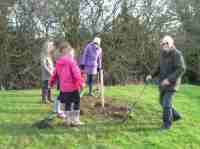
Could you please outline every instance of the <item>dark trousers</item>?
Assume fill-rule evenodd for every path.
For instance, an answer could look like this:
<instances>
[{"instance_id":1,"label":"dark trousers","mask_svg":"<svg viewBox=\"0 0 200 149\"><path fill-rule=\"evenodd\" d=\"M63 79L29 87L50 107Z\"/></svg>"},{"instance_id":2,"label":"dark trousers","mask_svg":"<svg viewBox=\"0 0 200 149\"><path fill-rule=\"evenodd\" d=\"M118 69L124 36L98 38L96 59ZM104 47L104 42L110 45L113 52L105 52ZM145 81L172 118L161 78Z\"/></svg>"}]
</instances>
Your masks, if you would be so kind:
<instances>
[{"instance_id":1,"label":"dark trousers","mask_svg":"<svg viewBox=\"0 0 200 149\"><path fill-rule=\"evenodd\" d=\"M48 80L44 80L43 82L42 80L42 89L48 89L49 88L48 84Z\"/></svg>"},{"instance_id":2,"label":"dark trousers","mask_svg":"<svg viewBox=\"0 0 200 149\"><path fill-rule=\"evenodd\" d=\"M175 118L179 116L179 113L177 112L176 111L172 106L172 101L174 97L176 92L174 91L168 91L160 90L160 103L163 109L163 120L164 124L166 127L170 127L172 123L172 122Z\"/></svg>"},{"instance_id":3,"label":"dark trousers","mask_svg":"<svg viewBox=\"0 0 200 149\"><path fill-rule=\"evenodd\" d=\"M60 94L58 98L58 100L62 100L60 101L65 104L65 111L70 111L72 107L74 110L80 110L80 96L79 91L75 91L73 92L60 92ZM73 104L73 108L72 106Z\"/></svg>"},{"instance_id":4,"label":"dark trousers","mask_svg":"<svg viewBox=\"0 0 200 149\"><path fill-rule=\"evenodd\" d=\"M94 81L94 79L93 81L94 75L90 74L88 74L87 77L87 82L89 89L89 94L92 94L92 89Z\"/></svg>"},{"instance_id":5,"label":"dark trousers","mask_svg":"<svg viewBox=\"0 0 200 149\"><path fill-rule=\"evenodd\" d=\"M42 80L42 95L44 96L48 96L49 94L49 89L48 80L44 80L43 82Z\"/></svg>"}]
</instances>

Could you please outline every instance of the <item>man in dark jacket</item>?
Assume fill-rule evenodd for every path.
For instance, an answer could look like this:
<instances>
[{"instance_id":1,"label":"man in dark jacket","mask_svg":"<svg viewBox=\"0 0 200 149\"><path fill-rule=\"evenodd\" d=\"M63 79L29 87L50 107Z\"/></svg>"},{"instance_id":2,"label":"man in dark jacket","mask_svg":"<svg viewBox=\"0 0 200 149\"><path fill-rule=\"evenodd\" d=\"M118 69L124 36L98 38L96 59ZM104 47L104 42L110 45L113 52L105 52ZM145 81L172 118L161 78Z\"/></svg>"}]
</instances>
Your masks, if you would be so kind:
<instances>
[{"instance_id":1,"label":"man in dark jacket","mask_svg":"<svg viewBox=\"0 0 200 149\"><path fill-rule=\"evenodd\" d=\"M160 44L161 45L160 58L160 63L159 68L152 76L159 74L159 85L160 99L160 103L163 109L163 117L164 129L169 129L171 126L173 121L179 120L181 117L179 113L172 107L172 100L181 83L181 79L184 73L186 68L185 64L184 59L181 52L175 47L173 38L169 36L165 36L162 40ZM147 76L147 80L151 79L151 75Z\"/></svg>"}]
</instances>

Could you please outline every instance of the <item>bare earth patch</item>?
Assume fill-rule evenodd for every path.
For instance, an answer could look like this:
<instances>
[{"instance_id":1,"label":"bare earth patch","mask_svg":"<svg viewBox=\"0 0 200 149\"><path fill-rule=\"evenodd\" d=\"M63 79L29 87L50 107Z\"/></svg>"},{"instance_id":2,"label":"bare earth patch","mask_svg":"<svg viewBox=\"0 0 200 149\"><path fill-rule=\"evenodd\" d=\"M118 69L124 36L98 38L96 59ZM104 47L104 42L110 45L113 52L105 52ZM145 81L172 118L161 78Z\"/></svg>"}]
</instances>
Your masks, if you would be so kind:
<instances>
[{"instance_id":1,"label":"bare earth patch","mask_svg":"<svg viewBox=\"0 0 200 149\"><path fill-rule=\"evenodd\" d=\"M81 98L81 115L96 116L103 116L116 119L125 119L123 118L127 117L128 111L128 107L126 103L118 102L114 101L113 98L109 97L105 97L105 101L104 108L102 108L101 102L100 98L97 97L85 96Z\"/></svg>"}]
</instances>

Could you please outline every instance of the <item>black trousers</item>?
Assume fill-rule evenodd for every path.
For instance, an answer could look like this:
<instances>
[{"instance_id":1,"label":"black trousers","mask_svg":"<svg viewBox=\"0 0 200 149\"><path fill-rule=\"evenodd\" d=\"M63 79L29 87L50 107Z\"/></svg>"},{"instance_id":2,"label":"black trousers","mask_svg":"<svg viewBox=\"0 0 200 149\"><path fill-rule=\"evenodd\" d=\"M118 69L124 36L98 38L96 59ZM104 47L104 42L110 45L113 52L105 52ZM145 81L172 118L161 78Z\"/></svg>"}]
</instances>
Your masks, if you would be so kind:
<instances>
[{"instance_id":1,"label":"black trousers","mask_svg":"<svg viewBox=\"0 0 200 149\"><path fill-rule=\"evenodd\" d=\"M60 94L58 98L58 100L59 100L63 103L65 104L65 111L70 111L73 103L73 109L76 110L80 110L80 95L78 89L77 91L69 92L60 92Z\"/></svg>"}]
</instances>

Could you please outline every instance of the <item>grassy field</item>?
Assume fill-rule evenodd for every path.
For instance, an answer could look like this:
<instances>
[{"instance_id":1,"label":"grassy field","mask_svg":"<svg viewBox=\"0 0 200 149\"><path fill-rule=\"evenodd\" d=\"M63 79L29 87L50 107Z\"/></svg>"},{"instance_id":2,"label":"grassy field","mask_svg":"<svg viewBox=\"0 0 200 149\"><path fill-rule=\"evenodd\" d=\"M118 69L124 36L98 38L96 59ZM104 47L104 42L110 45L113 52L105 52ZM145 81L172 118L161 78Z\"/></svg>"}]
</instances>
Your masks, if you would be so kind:
<instances>
[{"instance_id":1,"label":"grassy field","mask_svg":"<svg viewBox=\"0 0 200 149\"><path fill-rule=\"evenodd\" d=\"M49 105L43 105L39 103L40 99L40 90L16 91L0 91L0 149L159 149L200 149L200 87L188 85L183 85L180 91L176 95L174 102L176 109L182 113L183 119L175 123L170 131L161 131L160 129L162 125L161 116L161 109L158 100L158 92L156 86L150 86L145 89L144 96L140 97L140 101L136 106L132 119L129 119L127 123L119 123L106 119L95 119L94 117L90 117L86 115L81 117L81 120L86 124L78 128L65 128L60 125L52 129L38 129L32 126L33 123L45 117L52 107ZM117 100L123 100L131 103L137 100L137 98L142 90L143 86L134 86L125 86L107 87L105 94Z\"/></svg>"}]
</instances>

